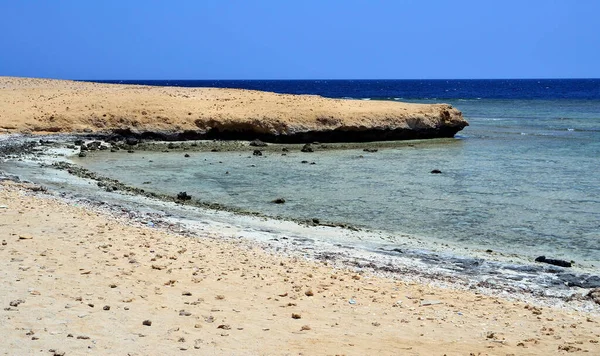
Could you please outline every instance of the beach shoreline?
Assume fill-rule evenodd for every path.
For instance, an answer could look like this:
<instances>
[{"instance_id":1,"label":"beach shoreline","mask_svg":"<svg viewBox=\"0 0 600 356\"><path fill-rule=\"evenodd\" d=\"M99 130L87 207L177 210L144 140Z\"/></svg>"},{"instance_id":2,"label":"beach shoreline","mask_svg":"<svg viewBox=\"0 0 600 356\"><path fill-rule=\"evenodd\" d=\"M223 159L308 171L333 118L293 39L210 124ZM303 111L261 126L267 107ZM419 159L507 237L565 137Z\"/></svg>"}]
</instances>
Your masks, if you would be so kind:
<instances>
[{"instance_id":1,"label":"beach shoreline","mask_svg":"<svg viewBox=\"0 0 600 356\"><path fill-rule=\"evenodd\" d=\"M303 256L315 260L326 258L345 267L369 268L378 273L386 271L392 276L401 272L453 285L459 288L470 288L493 296L503 290L525 299L531 296L543 300L545 304L562 304L574 295L585 294L591 289L598 287L597 267L576 263L571 269L533 262L533 258L512 253L505 253L430 239L424 240L415 236L368 229L343 222L294 219L272 216L225 206L216 202L180 201L177 197L146 191L140 187L129 186L102 176L102 172L92 172L78 166L68 157L76 157L69 143L80 136L51 135L42 137L17 136L11 140L13 149L8 149L5 164L12 162L13 171L22 174L22 178L44 185L55 194L76 204L87 203L113 211L129 210L136 211L143 207L163 217L168 216L170 220L189 231L198 230L197 219L208 228L236 226L235 233L249 241L253 241L273 250L291 253L298 248L304 249ZM292 236L289 241L278 241L280 236ZM11 146L5 142L4 149ZM18 170L14 164L21 166Z\"/></svg>"},{"instance_id":2,"label":"beach shoreline","mask_svg":"<svg viewBox=\"0 0 600 356\"><path fill-rule=\"evenodd\" d=\"M196 349L215 352L262 354L281 354L281 350L314 354L379 352L392 355L403 349L415 354L481 352L492 354L511 352L521 354L568 350L597 350L599 310L591 300L576 300L560 305L527 293L490 293L482 286L472 289L455 281L411 275L409 270L387 272L371 267L372 261L364 260L362 265L334 258L314 259L296 240L286 249L272 241L257 242L234 233L208 229L193 231L176 219L128 209L121 206L48 192L34 184L4 182L0 187L0 222L3 227L3 285L7 286L2 296L3 317L10 319L2 333L9 336L5 351L27 350L32 342L49 349L78 354L89 348L102 352L132 350L143 353L155 347L165 353ZM240 340L268 337L269 346ZM143 320L151 320L152 328L142 324ZM399 337L395 323L404 330Z\"/></svg>"}]
</instances>

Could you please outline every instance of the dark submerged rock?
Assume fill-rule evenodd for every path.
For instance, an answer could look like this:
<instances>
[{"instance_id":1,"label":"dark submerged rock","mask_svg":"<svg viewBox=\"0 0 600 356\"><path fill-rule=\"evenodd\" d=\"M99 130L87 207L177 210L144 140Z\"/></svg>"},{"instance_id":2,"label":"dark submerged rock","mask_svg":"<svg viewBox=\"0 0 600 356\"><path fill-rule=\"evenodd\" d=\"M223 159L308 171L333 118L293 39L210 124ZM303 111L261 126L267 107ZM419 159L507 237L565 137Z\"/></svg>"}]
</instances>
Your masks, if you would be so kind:
<instances>
[{"instance_id":1,"label":"dark submerged rock","mask_svg":"<svg viewBox=\"0 0 600 356\"><path fill-rule=\"evenodd\" d=\"M558 266L563 267L572 267L572 263L568 261L557 259L549 259L544 256L540 256L535 259L535 262L547 263L549 264Z\"/></svg>"},{"instance_id":2,"label":"dark submerged rock","mask_svg":"<svg viewBox=\"0 0 600 356\"><path fill-rule=\"evenodd\" d=\"M591 290L587 295L586 297L591 300L595 302L596 304L600 304L600 288L596 288L596 289Z\"/></svg>"},{"instance_id":3,"label":"dark submerged rock","mask_svg":"<svg viewBox=\"0 0 600 356\"><path fill-rule=\"evenodd\" d=\"M366 148L362 150L365 152L373 153L378 152L378 149L374 148Z\"/></svg>"},{"instance_id":4,"label":"dark submerged rock","mask_svg":"<svg viewBox=\"0 0 600 356\"><path fill-rule=\"evenodd\" d=\"M562 285L567 285L568 287L591 288L600 288L600 276L593 275L585 273L581 274L570 273L566 273L558 273L556 276Z\"/></svg>"},{"instance_id":5,"label":"dark submerged rock","mask_svg":"<svg viewBox=\"0 0 600 356\"><path fill-rule=\"evenodd\" d=\"M254 150L253 153L254 156L262 156L262 151L258 150Z\"/></svg>"},{"instance_id":6,"label":"dark submerged rock","mask_svg":"<svg viewBox=\"0 0 600 356\"><path fill-rule=\"evenodd\" d=\"M305 144L301 150L301 152L314 152L314 150L311 144L310 143L306 143L308 144Z\"/></svg>"},{"instance_id":7,"label":"dark submerged rock","mask_svg":"<svg viewBox=\"0 0 600 356\"><path fill-rule=\"evenodd\" d=\"M178 200L185 201L191 200L191 196L186 193L188 192L180 192L179 194L178 192L177 198Z\"/></svg>"},{"instance_id":8,"label":"dark submerged rock","mask_svg":"<svg viewBox=\"0 0 600 356\"><path fill-rule=\"evenodd\" d=\"M429 173L434 174L441 174L442 172L442 171L438 169L434 169Z\"/></svg>"},{"instance_id":9,"label":"dark submerged rock","mask_svg":"<svg viewBox=\"0 0 600 356\"><path fill-rule=\"evenodd\" d=\"M274 199L272 202L272 203L279 204L284 204L286 202L284 198L276 198L278 199Z\"/></svg>"},{"instance_id":10,"label":"dark submerged rock","mask_svg":"<svg viewBox=\"0 0 600 356\"><path fill-rule=\"evenodd\" d=\"M259 139L255 139L249 143L250 146L257 147L266 147L267 145L268 144L264 142Z\"/></svg>"}]
</instances>

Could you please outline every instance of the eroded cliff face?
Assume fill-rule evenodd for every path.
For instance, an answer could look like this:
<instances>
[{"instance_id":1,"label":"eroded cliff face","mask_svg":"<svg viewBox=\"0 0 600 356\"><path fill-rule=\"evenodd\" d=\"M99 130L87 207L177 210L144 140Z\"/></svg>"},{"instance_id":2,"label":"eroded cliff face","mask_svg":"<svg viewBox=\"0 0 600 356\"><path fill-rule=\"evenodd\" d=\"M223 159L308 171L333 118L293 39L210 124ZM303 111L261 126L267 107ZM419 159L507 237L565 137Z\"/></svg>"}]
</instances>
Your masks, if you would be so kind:
<instances>
[{"instance_id":1,"label":"eroded cliff face","mask_svg":"<svg viewBox=\"0 0 600 356\"><path fill-rule=\"evenodd\" d=\"M63 132L114 133L168 139L259 139L272 142L346 142L451 137L468 125L461 112L447 104L415 104L385 101L369 101L330 99L309 95L288 95L235 89L155 87L105 84L23 78L0 77L0 129L7 133L26 132L38 133Z\"/></svg>"}]
</instances>

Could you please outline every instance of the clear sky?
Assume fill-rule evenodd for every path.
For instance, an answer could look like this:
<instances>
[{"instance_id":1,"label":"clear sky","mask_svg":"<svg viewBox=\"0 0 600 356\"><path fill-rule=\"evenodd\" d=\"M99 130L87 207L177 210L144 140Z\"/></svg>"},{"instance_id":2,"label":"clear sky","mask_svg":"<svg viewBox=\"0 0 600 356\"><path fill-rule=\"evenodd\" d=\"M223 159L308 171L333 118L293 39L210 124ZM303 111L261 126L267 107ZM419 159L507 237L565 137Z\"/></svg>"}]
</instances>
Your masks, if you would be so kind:
<instances>
[{"instance_id":1,"label":"clear sky","mask_svg":"<svg viewBox=\"0 0 600 356\"><path fill-rule=\"evenodd\" d=\"M0 0L0 75L44 77L71 79L443 79L492 78L600 78L600 0L257 0L55 0Z\"/></svg>"}]
</instances>

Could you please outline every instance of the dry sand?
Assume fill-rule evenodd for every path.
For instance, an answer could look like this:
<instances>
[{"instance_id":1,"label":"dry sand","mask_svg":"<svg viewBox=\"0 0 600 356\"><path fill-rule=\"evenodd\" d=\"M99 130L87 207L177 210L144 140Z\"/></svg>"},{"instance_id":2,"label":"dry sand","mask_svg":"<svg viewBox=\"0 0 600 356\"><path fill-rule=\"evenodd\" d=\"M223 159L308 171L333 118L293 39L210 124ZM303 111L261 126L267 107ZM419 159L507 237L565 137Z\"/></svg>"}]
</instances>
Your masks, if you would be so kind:
<instances>
[{"instance_id":1,"label":"dry sand","mask_svg":"<svg viewBox=\"0 0 600 356\"><path fill-rule=\"evenodd\" d=\"M582 313L509 301L472 292L444 289L332 268L323 264L271 254L252 246L249 241L220 239L218 230L200 238L190 238L121 220L38 193L32 193L27 186L4 182L0 186L0 318L0 352L11 355L44 354L158 355L162 354L303 355L543 355L587 352L591 355L600 355L600 314Z\"/></svg>"},{"instance_id":2,"label":"dry sand","mask_svg":"<svg viewBox=\"0 0 600 356\"><path fill-rule=\"evenodd\" d=\"M186 88L104 84L58 80L6 77L0 77L0 133L97 132L105 132L113 130L130 130L137 133L146 132L205 132L213 128L224 130L241 130L250 129L259 133L278 135L291 135L295 133L311 131L326 131L342 128L350 131L407 129L412 131L456 127L455 132L467 125L460 111L445 104L428 105L381 101L344 100L330 99L309 95L288 95L246 90L211 88Z\"/></svg>"}]
</instances>

